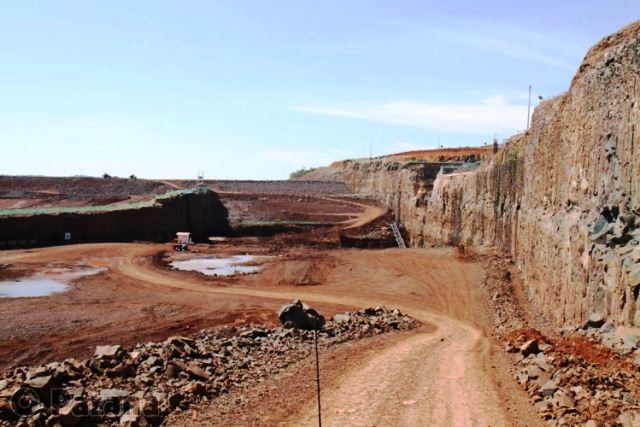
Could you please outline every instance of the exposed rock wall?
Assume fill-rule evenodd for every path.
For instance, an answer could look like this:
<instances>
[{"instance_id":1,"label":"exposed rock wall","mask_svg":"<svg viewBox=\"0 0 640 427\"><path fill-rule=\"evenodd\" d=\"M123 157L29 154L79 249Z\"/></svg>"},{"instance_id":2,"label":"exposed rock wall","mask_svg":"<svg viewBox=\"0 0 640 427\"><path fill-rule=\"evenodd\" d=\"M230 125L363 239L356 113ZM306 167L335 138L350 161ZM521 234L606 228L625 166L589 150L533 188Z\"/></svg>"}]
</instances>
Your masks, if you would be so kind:
<instances>
[{"instance_id":1,"label":"exposed rock wall","mask_svg":"<svg viewBox=\"0 0 640 427\"><path fill-rule=\"evenodd\" d=\"M432 185L425 166L398 164L382 161L344 163L340 175L352 189L381 199L397 212L409 233L412 245L419 246L428 242L461 243L498 247L513 257L522 272L526 289L538 309L557 325L581 322L593 311L601 312L614 323L640 325L640 21L604 39L590 50L565 94L542 103L535 111L531 128L527 133L515 136L498 153L475 170L447 175L439 175Z\"/></svg>"},{"instance_id":2,"label":"exposed rock wall","mask_svg":"<svg viewBox=\"0 0 640 427\"><path fill-rule=\"evenodd\" d=\"M226 209L215 192L210 192L187 194L161 200L154 206L135 209L90 213L1 217L0 222L0 249L4 248L86 242L118 242L139 240L159 242L165 242L175 237L176 231L191 231L193 240L202 241L212 235L230 233ZM65 241L65 233L71 233L71 241Z\"/></svg>"}]
</instances>

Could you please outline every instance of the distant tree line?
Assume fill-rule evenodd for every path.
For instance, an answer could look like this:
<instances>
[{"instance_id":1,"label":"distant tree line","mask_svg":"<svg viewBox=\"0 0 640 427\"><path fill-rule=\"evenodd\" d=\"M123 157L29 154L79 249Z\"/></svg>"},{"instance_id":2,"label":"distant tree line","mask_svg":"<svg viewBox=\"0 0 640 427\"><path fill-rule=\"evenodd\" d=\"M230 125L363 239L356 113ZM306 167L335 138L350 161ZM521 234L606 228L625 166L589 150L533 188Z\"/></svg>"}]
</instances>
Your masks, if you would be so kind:
<instances>
[{"instance_id":1,"label":"distant tree line","mask_svg":"<svg viewBox=\"0 0 640 427\"><path fill-rule=\"evenodd\" d=\"M104 173L102 176L103 179L109 179L114 178L114 177L107 173ZM130 180L137 180L137 178L135 174L131 174L129 177ZM116 176L115 178L117 178Z\"/></svg>"}]
</instances>

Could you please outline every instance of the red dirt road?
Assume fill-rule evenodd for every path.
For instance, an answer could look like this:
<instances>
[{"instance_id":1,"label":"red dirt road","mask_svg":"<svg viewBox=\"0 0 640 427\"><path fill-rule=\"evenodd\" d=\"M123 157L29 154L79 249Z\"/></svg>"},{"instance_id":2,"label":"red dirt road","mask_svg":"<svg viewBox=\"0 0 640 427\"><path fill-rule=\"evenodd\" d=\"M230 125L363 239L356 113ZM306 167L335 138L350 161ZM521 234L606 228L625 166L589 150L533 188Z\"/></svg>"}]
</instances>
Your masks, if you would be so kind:
<instances>
[{"instance_id":1,"label":"red dirt road","mask_svg":"<svg viewBox=\"0 0 640 427\"><path fill-rule=\"evenodd\" d=\"M261 288L205 288L196 281L174 281L133 257L119 267L121 272L136 280L152 282L164 286L219 294L252 296L263 299L300 298L310 303L345 304L356 307L383 305L397 307L424 322L436 327L436 331L422 331L396 343L346 373L338 382L337 387L325 390L323 398L327 425L464 425L506 425L514 423L514 415L506 410L504 390L499 389L495 373L485 370L491 363L489 342L479 328L486 319L478 287L483 274L479 265L461 260L450 250L389 250L385 251L341 251L342 267L332 272L323 286L304 289ZM312 425L316 422L314 401L286 421L291 425Z\"/></svg>"},{"instance_id":2,"label":"red dirt road","mask_svg":"<svg viewBox=\"0 0 640 427\"><path fill-rule=\"evenodd\" d=\"M20 360L17 344L26 363L73 353L91 352L94 344L127 343L166 336L216 324L250 321L257 322L275 322L275 311L283 301L300 298L328 314L351 307L384 305L397 308L432 326L392 342L374 355L352 354L353 364L323 392L326 425L491 425L530 424L537 417L528 413L524 396L508 378L508 374L493 357L491 344L481 330L488 322L479 287L483 273L480 265L460 258L450 249L425 249L370 251L345 250L323 251L332 261L317 260L323 270L324 285L307 287L278 286L268 267L261 275L240 277L229 286L222 286L196 275L160 268L152 258L163 246L138 244L94 244L1 253L0 263L15 263L23 266L51 261L70 263L79 259L99 259L111 269L106 273L79 281L72 292L48 298L1 301L0 306L9 316L0 329L4 343L11 330L14 336L2 351L2 357ZM315 421L314 402L310 401L281 422L291 425L312 425ZM50 351L40 355L37 350L49 346ZM36 341L52 333L48 340Z\"/></svg>"}]
</instances>

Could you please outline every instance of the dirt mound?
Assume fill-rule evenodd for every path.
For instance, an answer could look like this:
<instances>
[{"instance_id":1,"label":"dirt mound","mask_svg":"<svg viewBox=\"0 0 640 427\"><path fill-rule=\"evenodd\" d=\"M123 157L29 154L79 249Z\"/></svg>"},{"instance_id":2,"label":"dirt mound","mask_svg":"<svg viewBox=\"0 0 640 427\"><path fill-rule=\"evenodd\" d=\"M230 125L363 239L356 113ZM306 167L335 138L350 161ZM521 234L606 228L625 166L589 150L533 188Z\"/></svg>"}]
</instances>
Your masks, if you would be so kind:
<instances>
[{"instance_id":1,"label":"dirt mound","mask_svg":"<svg viewBox=\"0 0 640 427\"><path fill-rule=\"evenodd\" d=\"M404 161L415 160L437 162L453 162L476 161L492 155L493 151L493 146L480 146L478 147L466 147L446 148L422 150L416 150L398 153L389 154L381 157L382 158L396 160L406 160Z\"/></svg>"}]
</instances>

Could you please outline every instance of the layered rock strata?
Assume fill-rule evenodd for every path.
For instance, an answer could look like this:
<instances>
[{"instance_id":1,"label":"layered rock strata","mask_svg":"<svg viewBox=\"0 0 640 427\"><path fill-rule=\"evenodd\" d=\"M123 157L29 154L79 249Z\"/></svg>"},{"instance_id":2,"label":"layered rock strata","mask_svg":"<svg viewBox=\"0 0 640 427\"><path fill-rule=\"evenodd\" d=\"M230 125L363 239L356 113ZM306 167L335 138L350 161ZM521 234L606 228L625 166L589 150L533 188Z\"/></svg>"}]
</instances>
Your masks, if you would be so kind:
<instances>
[{"instance_id":1,"label":"layered rock strata","mask_svg":"<svg viewBox=\"0 0 640 427\"><path fill-rule=\"evenodd\" d=\"M566 93L542 103L535 109L530 131L512 137L496 154L476 167L447 174L440 170L440 164L385 160L340 162L333 175L356 191L383 201L394 210L405 227L412 246L439 243L498 247L512 257L522 272L526 290L533 304L555 325L583 322L595 311L616 324L640 325L640 21L599 42L589 51Z\"/></svg>"}]
</instances>

